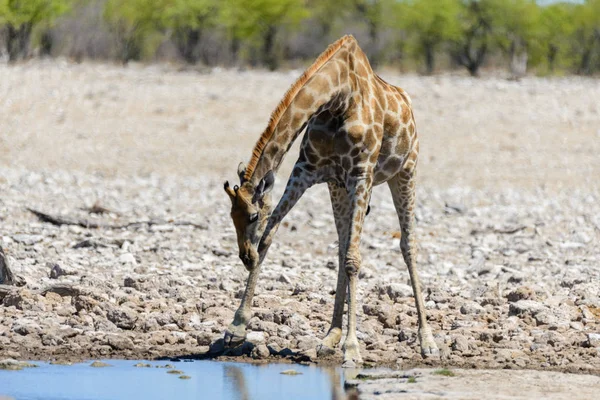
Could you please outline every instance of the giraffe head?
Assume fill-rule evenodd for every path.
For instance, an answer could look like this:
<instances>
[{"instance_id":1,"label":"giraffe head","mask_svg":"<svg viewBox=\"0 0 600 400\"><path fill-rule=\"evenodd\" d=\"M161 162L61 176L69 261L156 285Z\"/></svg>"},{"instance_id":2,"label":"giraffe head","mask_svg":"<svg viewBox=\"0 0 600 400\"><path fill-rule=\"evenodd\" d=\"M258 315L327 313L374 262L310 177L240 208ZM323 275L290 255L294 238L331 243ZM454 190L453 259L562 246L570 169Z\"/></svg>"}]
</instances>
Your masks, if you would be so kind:
<instances>
[{"instance_id":1,"label":"giraffe head","mask_svg":"<svg viewBox=\"0 0 600 400\"><path fill-rule=\"evenodd\" d=\"M245 180L245 166L241 162L238 168L238 174L240 178L240 186L236 185L232 188L227 180L223 186L230 199L232 204L231 211L231 215L236 231L239 250L239 256L248 270L251 270L257 266L259 261L258 246L266 227L268 219L271 213L272 209L270 192L273 187L274 181L274 176L273 171L269 171L256 185L250 180Z\"/></svg>"}]
</instances>

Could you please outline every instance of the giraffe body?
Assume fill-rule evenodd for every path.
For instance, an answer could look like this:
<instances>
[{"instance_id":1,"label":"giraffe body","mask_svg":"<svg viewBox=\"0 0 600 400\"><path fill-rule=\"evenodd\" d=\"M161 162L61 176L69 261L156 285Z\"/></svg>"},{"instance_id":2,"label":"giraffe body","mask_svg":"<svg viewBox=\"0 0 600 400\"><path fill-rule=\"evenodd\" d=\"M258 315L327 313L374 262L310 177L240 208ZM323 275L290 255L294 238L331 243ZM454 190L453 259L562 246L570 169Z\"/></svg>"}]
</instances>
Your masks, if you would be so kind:
<instances>
[{"instance_id":1,"label":"giraffe body","mask_svg":"<svg viewBox=\"0 0 600 400\"><path fill-rule=\"evenodd\" d=\"M348 330L344 346L344 361L347 366L361 362L356 332L356 288L361 259L359 247L364 219L368 210L372 187L387 182L390 188L402 231L401 248L411 278L419 321L419 337L423 356L437 356L438 351L427 323L419 281L416 272L416 250L414 232L415 175L419 148L410 99L403 90L385 82L374 73L366 57L353 37L345 36L330 46L290 89L272 116L269 125L257 143L248 167L239 166L240 186L233 189L226 183L225 188L232 201L232 217L237 233L241 259L250 273L242 302L225 336L226 344L237 344L245 339L245 327L251 315L250 306L260 267L281 221L308 188L316 183L328 183L339 242L339 272L331 327L319 349L321 355L331 354L341 339L344 302L348 293ZM278 206L272 209L269 191L273 185L274 174L294 141L305 129L299 156Z\"/></svg>"}]
</instances>

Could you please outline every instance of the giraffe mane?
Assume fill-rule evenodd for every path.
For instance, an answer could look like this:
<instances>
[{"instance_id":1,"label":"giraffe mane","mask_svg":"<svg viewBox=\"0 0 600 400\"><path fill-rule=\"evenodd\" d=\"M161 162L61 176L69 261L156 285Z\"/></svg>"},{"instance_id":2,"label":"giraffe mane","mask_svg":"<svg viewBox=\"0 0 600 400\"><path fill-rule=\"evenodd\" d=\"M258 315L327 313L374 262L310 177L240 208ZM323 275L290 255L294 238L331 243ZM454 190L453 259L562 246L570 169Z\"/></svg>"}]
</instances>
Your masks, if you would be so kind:
<instances>
[{"instance_id":1,"label":"giraffe mane","mask_svg":"<svg viewBox=\"0 0 600 400\"><path fill-rule=\"evenodd\" d=\"M268 125L259 138L253 150L251 159L246 168L244 176L244 180L250 180L253 174L262 153L266 145L272 137L276 127L282 115L288 108L300 90L306 83L348 40L353 40L353 36L349 35L344 36L328 46L326 50L322 52L313 64L307 69L303 73L287 91L282 99L271 115L269 121Z\"/></svg>"}]
</instances>

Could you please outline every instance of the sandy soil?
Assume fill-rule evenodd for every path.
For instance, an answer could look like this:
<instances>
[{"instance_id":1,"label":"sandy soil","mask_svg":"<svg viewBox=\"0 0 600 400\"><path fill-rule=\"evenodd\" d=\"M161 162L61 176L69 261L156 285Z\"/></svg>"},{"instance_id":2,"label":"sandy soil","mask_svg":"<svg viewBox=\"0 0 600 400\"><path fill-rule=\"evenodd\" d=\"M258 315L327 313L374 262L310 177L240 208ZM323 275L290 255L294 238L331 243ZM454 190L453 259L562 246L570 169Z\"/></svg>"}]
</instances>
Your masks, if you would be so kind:
<instances>
[{"instance_id":1,"label":"sandy soil","mask_svg":"<svg viewBox=\"0 0 600 400\"><path fill-rule=\"evenodd\" d=\"M218 339L236 310L247 273L237 258L237 244L221 182L234 179L238 162L246 159L280 97L301 71L275 72L217 70L203 74L167 66L128 66L34 62L11 67L0 65L0 241L16 274L25 279L26 286L0 289L0 358L152 357L205 352ZM418 199L419 267L431 323L443 355L438 364L457 367L566 370L600 374L600 157L600 81L580 78L528 78L520 82L446 75L433 77L403 76L384 70L383 78L406 89L412 97L421 141ZM336 237L326 187L312 188L290 214L268 256L254 303L255 315L249 326L254 333L237 355L272 359L293 352L314 360L314 348L326 331L332 310L337 258ZM387 188L375 188L363 240L363 266L360 277L359 339L367 365L423 365L416 341L416 317L407 274L399 249L397 220ZM57 226L39 221L27 208L115 225L138 221L154 221L118 229ZM278 176L276 194L280 194L297 153L294 146ZM112 212L92 215L86 208L97 202ZM64 273L54 280L49 276L57 264ZM195 226L174 224L182 221L193 222Z\"/></svg>"}]
</instances>

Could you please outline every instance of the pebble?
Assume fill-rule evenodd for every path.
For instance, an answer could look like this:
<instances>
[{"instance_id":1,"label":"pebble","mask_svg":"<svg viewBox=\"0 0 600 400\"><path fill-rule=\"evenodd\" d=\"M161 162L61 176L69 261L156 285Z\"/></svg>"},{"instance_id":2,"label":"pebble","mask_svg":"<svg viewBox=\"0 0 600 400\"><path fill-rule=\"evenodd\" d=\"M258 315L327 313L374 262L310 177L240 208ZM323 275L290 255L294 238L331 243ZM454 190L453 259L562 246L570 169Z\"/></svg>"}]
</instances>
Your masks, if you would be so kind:
<instances>
[{"instance_id":1,"label":"pebble","mask_svg":"<svg viewBox=\"0 0 600 400\"><path fill-rule=\"evenodd\" d=\"M266 340L264 332L249 332L246 337L246 341L256 345L260 344L264 344Z\"/></svg>"},{"instance_id":2,"label":"pebble","mask_svg":"<svg viewBox=\"0 0 600 400\"><path fill-rule=\"evenodd\" d=\"M109 367L112 365L99 361L95 361L90 364L91 367L100 368L105 367Z\"/></svg>"},{"instance_id":3,"label":"pebble","mask_svg":"<svg viewBox=\"0 0 600 400\"><path fill-rule=\"evenodd\" d=\"M118 257L118 262L122 264L137 264L137 262L133 254L129 253L125 253Z\"/></svg>"},{"instance_id":4,"label":"pebble","mask_svg":"<svg viewBox=\"0 0 600 400\"><path fill-rule=\"evenodd\" d=\"M288 369L288 370L281 371L280 374L287 375L300 375L303 373L292 369Z\"/></svg>"}]
</instances>

